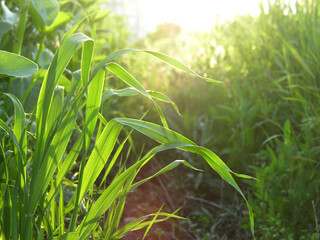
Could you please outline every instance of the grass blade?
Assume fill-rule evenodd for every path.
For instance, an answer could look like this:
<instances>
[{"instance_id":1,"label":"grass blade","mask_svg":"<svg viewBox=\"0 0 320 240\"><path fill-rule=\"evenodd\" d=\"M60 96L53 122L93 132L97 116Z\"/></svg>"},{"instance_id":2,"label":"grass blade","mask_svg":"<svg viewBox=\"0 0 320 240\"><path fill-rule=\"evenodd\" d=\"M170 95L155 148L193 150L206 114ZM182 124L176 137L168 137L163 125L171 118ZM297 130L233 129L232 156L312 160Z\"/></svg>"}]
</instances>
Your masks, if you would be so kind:
<instances>
[{"instance_id":1,"label":"grass blade","mask_svg":"<svg viewBox=\"0 0 320 240\"><path fill-rule=\"evenodd\" d=\"M109 63L106 67L108 70L118 77L123 81L136 89L141 93L146 96L150 98L149 94L147 92L139 82L129 73L123 68L119 65L115 63Z\"/></svg>"},{"instance_id":2,"label":"grass blade","mask_svg":"<svg viewBox=\"0 0 320 240\"><path fill-rule=\"evenodd\" d=\"M49 113L50 105L52 100L55 87L58 81L70 60L73 55L82 43L87 41L91 41L93 40L82 34L78 33L71 36L64 41L55 55L51 64L47 72L41 88L39 96L37 105L36 120L36 151L33 159L35 160L33 164L37 170L38 169L42 159L44 151L43 145L46 140L46 136L49 134L46 132L46 128L47 118Z\"/></svg>"},{"instance_id":3,"label":"grass blade","mask_svg":"<svg viewBox=\"0 0 320 240\"><path fill-rule=\"evenodd\" d=\"M104 130L100 136L90 156L84 169L82 185L79 187L81 188L79 201L82 199L89 189L93 184L99 175L107 161L113 149L116 142L121 129L121 125L114 123L116 122L110 121L106 126ZM81 202L77 202L79 203L75 203L78 204Z\"/></svg>"},{"instance_id":4,"label":"grass blade","mask_svg":"<svg viewBox=\"0 0 320 240\"><path fill-rule=\"evenodd\" d=\"M131 186L131 190L133 190L141 185L146 182L162 174L172 170L173 169L177 167L181 164L183 164L188 167L194 170L199 171L203 171L201 170L196 168L189 163L184 160L175 160L175 161L167 165L163 168L153 175L140 181L136 183Z\"/></svg>"},{"instance_id":5,"label":"grass blade","mask_svg":"<svg viewBox=\"0 0 320 240\"><path fill-rule=\"evenodd\" d=\"M85 149L89 148L88 147L95 128L98 115L100 107L104 80L105 72L104 70L100 70L96 76L94 77L90 83L88 90L88 95L86 108L85 129Z\"/></svg>"}]
</instances>

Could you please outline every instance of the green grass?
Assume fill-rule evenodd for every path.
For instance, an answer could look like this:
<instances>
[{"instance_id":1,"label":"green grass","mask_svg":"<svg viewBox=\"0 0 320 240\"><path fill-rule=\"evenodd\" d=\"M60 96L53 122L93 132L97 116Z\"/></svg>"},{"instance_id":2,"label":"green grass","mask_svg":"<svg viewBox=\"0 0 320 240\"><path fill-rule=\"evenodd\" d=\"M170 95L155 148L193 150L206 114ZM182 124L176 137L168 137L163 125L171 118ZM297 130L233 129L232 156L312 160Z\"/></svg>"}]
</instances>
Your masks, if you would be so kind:
<instances>
[{"instance_id":1,"label":"green grass","mask_svg":"<svg viewBox=\"0 0 320 240\"><path fill-rule=\"evenodd\" d=\"M186 38L192 40L179 42L185 46L185 52L191 55L190 65L193 69L223 81L223 84L211 86L203 82L195 84L183 91L176 90L183 84L192 80L166 72L166 85L179 87L162 89L178 104L183 120L169 114L168 124L194 141L201 142L205 146L218 152L231 168L257 177L258 181L243 182L243 188L249 193L256 220L256 238L261 239L317 239L319 212L319 128L319 107L320 102L319 73L319 1L300 1L296 5L296 10L291 9L285 2L279 0L269 6L268 12L261 8L262 12L258 18L247 16L238 16L233 20L219 25L210 33L189 34ZM205 197L218 196L216 201L225 206L233 206L234 197L232 191L225 188L221 192L216 179L209 174L203 173L199 179L206 186L200 190L207 193ZM226 213L222 213L212 220L211 225L221 221L212 235L222 238L228 217L221 217ZM163 33L156 41L151 36L145 40L145 45L163 47L162 42L167 39ZM230 239L246 239L246 236L229 234ZM195 160L191 162L195 167L207 169ZM191 179L198 179L198 173L194 172ZM148 85L155 86L155 76ZM211 214L203 214L203 218L212 218ZM239 214L244 220L246 215ZM177 49L168 49L173 53ZM171 109L164 109L166 113ZM194 225L200 226L196 221ZM210 232L210 228L204 230Z\"/></svg>"},{"instance_id":2,"label":"green grass","mask_svg":"<svg viewBox=\"0 0 320 240\"><path fill-rule=\"evenodd\" d=\"M182 163L191 168L195 168L185 161L179 160L174 161L152 176L135 183L135 178L141 168L149 162L157 153L176 148L202 156L212 169L240 193L249 208L252 233L254 228L252 211L243 193L235 181L233 175L245 178L251 177L235 173L215 154L207 148L201 147L185 137L169 129L166 118L157 101L169 102L178 111L177 107L170 98L159 92L146 90L134 77L118 64L113 62L115 58L133 52L145 52L180 70L208 81L215 81L200 76L177 60L159 52L130 49L117 51L109 55L93 68L94 42L91 38L81 33L72 33L77 28L72 28L64 36L60 46L53 57L48 69L42 68L42 75L35 75L35 81L40 77L42 83L34 111L29 114L25 112L20 100L14 94L2 93L2 99L7 103L2 108L2 116L0 120L2 157L0 174L1 178L1 239L84 239L91 238L118 239L137 229L146 228L145 236L153 224L171 218L182 219L174 213L165 213L160 210L156 213L144 216L120 228L119 225L127 194L145 182L176 167ZM112 118L100 114L101 103L116 93L123 96L142 94L146 101L150 101L156 110L163 126L141 120L128 118ZM130 137L129 131L122 131L124 126L139 132L160 144L139 158L130 166L122 166L111 182L105 181L108 175L123 154L123 149ZM0 51L7 60L0 63L0 75L10 77L9 82L11 87L15 77L28 77L37 70L37 65L30 60L6 51ZM34 1L33 6L37 12L35 17L41 17L45 25L55 24L55 17L46 13L50 8L55 7L55 1L45 1L45 8L37 8L38 1ZM132 88L103 91L106 72L112 74ZM71 64L77 70L72 73L69 79L65 76L72 57L77 60ZM77 180L72 180L67 174L77 172ZM96 182L100 174L104 174L103 182ZM82 47L82 53L80 59L77 51ZM125 139L121 142L121 134L125 134ZM73 167L76 163L78 170Z\"/></svg>"},{"instance_id":3,"label":"green grass","mask_svg":"<svg viewBox=\"0 0 320 240\"><path fill-rule=\"evenodd\" d=\"M139 48L160 50L184 60L193 70L168 55L157 52L134 49L115 51L126 44L126 30L100 31L109 22L123 24L123 19L107 17L109 13L104 11L93 14L99 7L90 1L78 3L59 2L58 20L47 19L34 8L20 13L22 20L27 14L27 23L12 17L13 23L5 19L11 30L1 32L0 57L8 60L0 62L1 92L1 163L0 168L1 190L1 238L71 238L93 238L118 239L133 231L144 228L145 238L153 224L172 218L180 219L178 209L172 213L164 213L162 209L120 227L121 218L128 194L142 184L182 164L189 167L190 171L175 175L179 188L190 191L200 197L192 200L193 208L181 215L191 217L185 221L193 236L200 238L249 239L250 235L249 217L255 216L255 236L259 239L317 239L319 235L319 171L318 157L320 152L319 91L319 4L317 0L301 1L294 11L281 0L269 5L268 12L263 9L259 17L241 16L217 26L212 32L192 34L180 42L173 40L183 34L177 26L164 25L158 27L158 31L137 44ZM163 157L169 149L178 149L176 157L153 175L137 182L136 177L142 167L148 164L156 154ZM241 191L233 176L247 177L235 173L229 169L256 177L258 181L240 180ZM183 75L169 70L164 62L187 73ZM209 201L219 202L220 210L211 210ZM250 215L246 208L243 191L248 197ZM40 25L33 24L30 17L43 20ZM209 148L220 154L223 162ZM17 39L14 49L9 45ZM53 21L51 26L46 25L45 21ZM233 209L232 214L222 209ZM77 15L77 9L82 9L82 13ZM78 28L82 33L73 33ZM29 40L30 33L36 36ZM206 78L212 76L219 81ZM8 3L9 8L13 9L12 3ZM176 29L170 33L166 29ZM177 160L183 158L189 161Z\"/></svg>"}]
</instances>

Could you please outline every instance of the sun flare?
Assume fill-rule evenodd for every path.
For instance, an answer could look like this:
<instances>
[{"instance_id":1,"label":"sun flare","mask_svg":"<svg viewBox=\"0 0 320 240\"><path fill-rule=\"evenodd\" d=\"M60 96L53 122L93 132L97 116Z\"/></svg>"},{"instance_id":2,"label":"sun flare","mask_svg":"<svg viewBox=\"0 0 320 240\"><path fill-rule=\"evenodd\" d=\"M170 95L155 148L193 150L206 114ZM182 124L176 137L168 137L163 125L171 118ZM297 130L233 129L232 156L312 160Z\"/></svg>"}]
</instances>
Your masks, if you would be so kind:
<instances>
[{"instance_id":1,"label":"sun flare","mask_svg":"<svg viewBox=\"0 0 320 240\"><path fill-rule=\"evenodd\" d=\"M247 0L243 1L229 0L222 1L210 0L187 1L177 0L176 1L168 0L157 1L153 0L140 0L143 7L142 11L146 18L145 20L150 23L173 22L179 24L186 30L196 30L200 31L207 30L214 25L218 17L222 20L228 19L237 14L250 14L256 17L259 13L259 1L255 0Z\"/></svg>"},{"instance_id":2,"label":"sun flare","mask_svg":"<svg viewBox=\"0 0 320 240\"><path fill-rule=\"evenodd\" d=\"M254 17L257 17L260 13L259 0L226 0L222 1L214 0L200 0L196 1L186 0L113 0L108 2L112 10L119 10L118 13L126 15L128 18L129 27L134 30L138 37L143 37L148 33L155 31L157 25L165 22L169 22L179 24L183 29L188 31L192 30L199 31L209 31L218 22L220 23L237 15L242 15L249 14ZM296 0L283 0L294 8ZM265 10L267 10L268 0L261 0Z\"/></svg>"}]
</instances>

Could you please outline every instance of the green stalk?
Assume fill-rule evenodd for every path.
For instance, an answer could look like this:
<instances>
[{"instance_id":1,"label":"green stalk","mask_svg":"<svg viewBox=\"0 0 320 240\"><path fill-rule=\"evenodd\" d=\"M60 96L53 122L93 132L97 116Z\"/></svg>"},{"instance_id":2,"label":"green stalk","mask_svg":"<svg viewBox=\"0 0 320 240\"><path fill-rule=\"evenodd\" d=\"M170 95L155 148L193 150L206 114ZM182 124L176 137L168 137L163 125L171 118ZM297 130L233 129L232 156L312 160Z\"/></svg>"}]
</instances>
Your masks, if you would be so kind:
<instances>
[{"instance_id":1,"label":"green stalk","mask_svg":"<svg viewBox=\"0 0 320 240\"><path fill-rule=\"evenodd\" d=\"M44 51L45 45L46 36L45 34L41 34L40 44L35 60L36 63L38 63L40 57L42 52Z\"/></svg>"},{"instance_id":2,"label":"green stalk","mask_svg":"<svg viewBox=\"0 0 320 240\"><path fill-rule=\"evenodd\" d=\"M59 234L62 236L64 233L64 208L63 191L62 184L60 184L60 188L59 191L60 189L59 205Z\"/></svg>"},{"instance_id":3,"label":"green stalk","mask_svg":"<svg viewBox=\"0 0 320 240\"><path fill-rule=\"evenodd\" d=\"M20 55L21 51L26 25L28 13L28 0L20 0L20 12L19 19L16 36L16 40L14 42L12 52Z\"/></svg>"},{"instance_id":4,"label":"green stalk","mask_svg":"<svg viewBox=\"0 0 320 240\"><path fill-rule=\"evenodd\" d=\"M83 174L86 161L85 161L87 153L87 149L85 149L84 154L83 156L80 164L79 175L78 185L76 191L76 195L75 204L73 212L71 219L69 228L69 232L73 232L75 229L76 224L77 220L77 217L79 209L79 204L81 200L80 198L80 194L82 185L83 178ZM85 141L85 136L83 145L84 147L86 146Z\"/></svg>"},{"instance_id":5,"label":"green stalk","mask_svg":"<svg viewBox=\"0 0 320 240\"><path fill-rule=\"evenodd\" d=\"M19 20L17 30L16 37L13 44L12 52L20 55L21 53L22 46L26 25L28 14L28 0L20 0L20 9ZM12 83L12 82L14 79L15 78L10 78L9 83L9 89L11 89Z\"/></svg>"}]
</instances>

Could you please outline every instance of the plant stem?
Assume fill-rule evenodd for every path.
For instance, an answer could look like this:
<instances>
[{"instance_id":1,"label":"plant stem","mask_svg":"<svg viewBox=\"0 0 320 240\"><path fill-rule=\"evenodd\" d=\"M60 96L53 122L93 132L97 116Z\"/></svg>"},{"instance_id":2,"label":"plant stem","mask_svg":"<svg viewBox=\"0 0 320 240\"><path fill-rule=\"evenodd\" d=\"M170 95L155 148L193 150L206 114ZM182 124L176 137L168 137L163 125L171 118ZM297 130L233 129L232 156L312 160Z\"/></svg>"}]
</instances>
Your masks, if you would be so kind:
<instances>
[{"instance_id":1,"label":"plant stem","mask_svg":"<svg viewBox=\"0 0 320 240\"><path fill-rule=\"evenodd\" d=\"M12 52L20 55L21 53L22 46L26 25L28 14L28 0L20 0L20 9L19 20L18 24L16 37L13 44ZM11 89L12 83L14 79L15 78L10 78L9 81L9 89Z\"/></svg>"},{"instance_id":2,"label":"plant stem","mask_svg":"<svg viewBox=\"0 0 320 240\"><path fill-rule=\"evenodd\" d=\"M13 50L12 48L13 53L20 54L21 52L21 51L26 25L28 13L28 0L20 0L20 9L19 20L17 30L16 38L13 45Z\"/></svg>"},{"instance_id":3,"label":"plant stem","mask_svg":"<svg viewBox=\"0 0 320 240\"><path fill-rule=\"evenodd\" d=\"M315 222L317 234L317 238L319 238L320 234L319 233L318 220L315 206L314 201L313 199L312 201L312 205L314 213L315 218Z\"/></svg>"},{"instance_id":4,"label":"plant stem","mask_svg":"<svg viewBox=\"0 0 320 240\"><path fill-rule=\"evenodd\" d=\"M42 52L44 51L45 45L46 36L45 34L41 34L40 44L35 60L35 61L37 64L39 60Z\"/></svg>"},{"instance_id":5,"label":"plant stem","mask_svg":"<svg viewBox=\"0 0 320 240\"><path fill-rule=\"evenodd\" d=\"M69 227L69 231L72 232L74 231L77 219L77 215L78 215L80 200L81 202L80 195L82 185L83 175L85 165L85 161L87 153L87 149L85 149L84 152L84 154L82 158L79 171L79 175L78 186L76 190L76 197L75 204ZM85 142L85 136L84 138L84 145L83 143L84 149L86 145Z\"/></svg>"}]
</instances>

